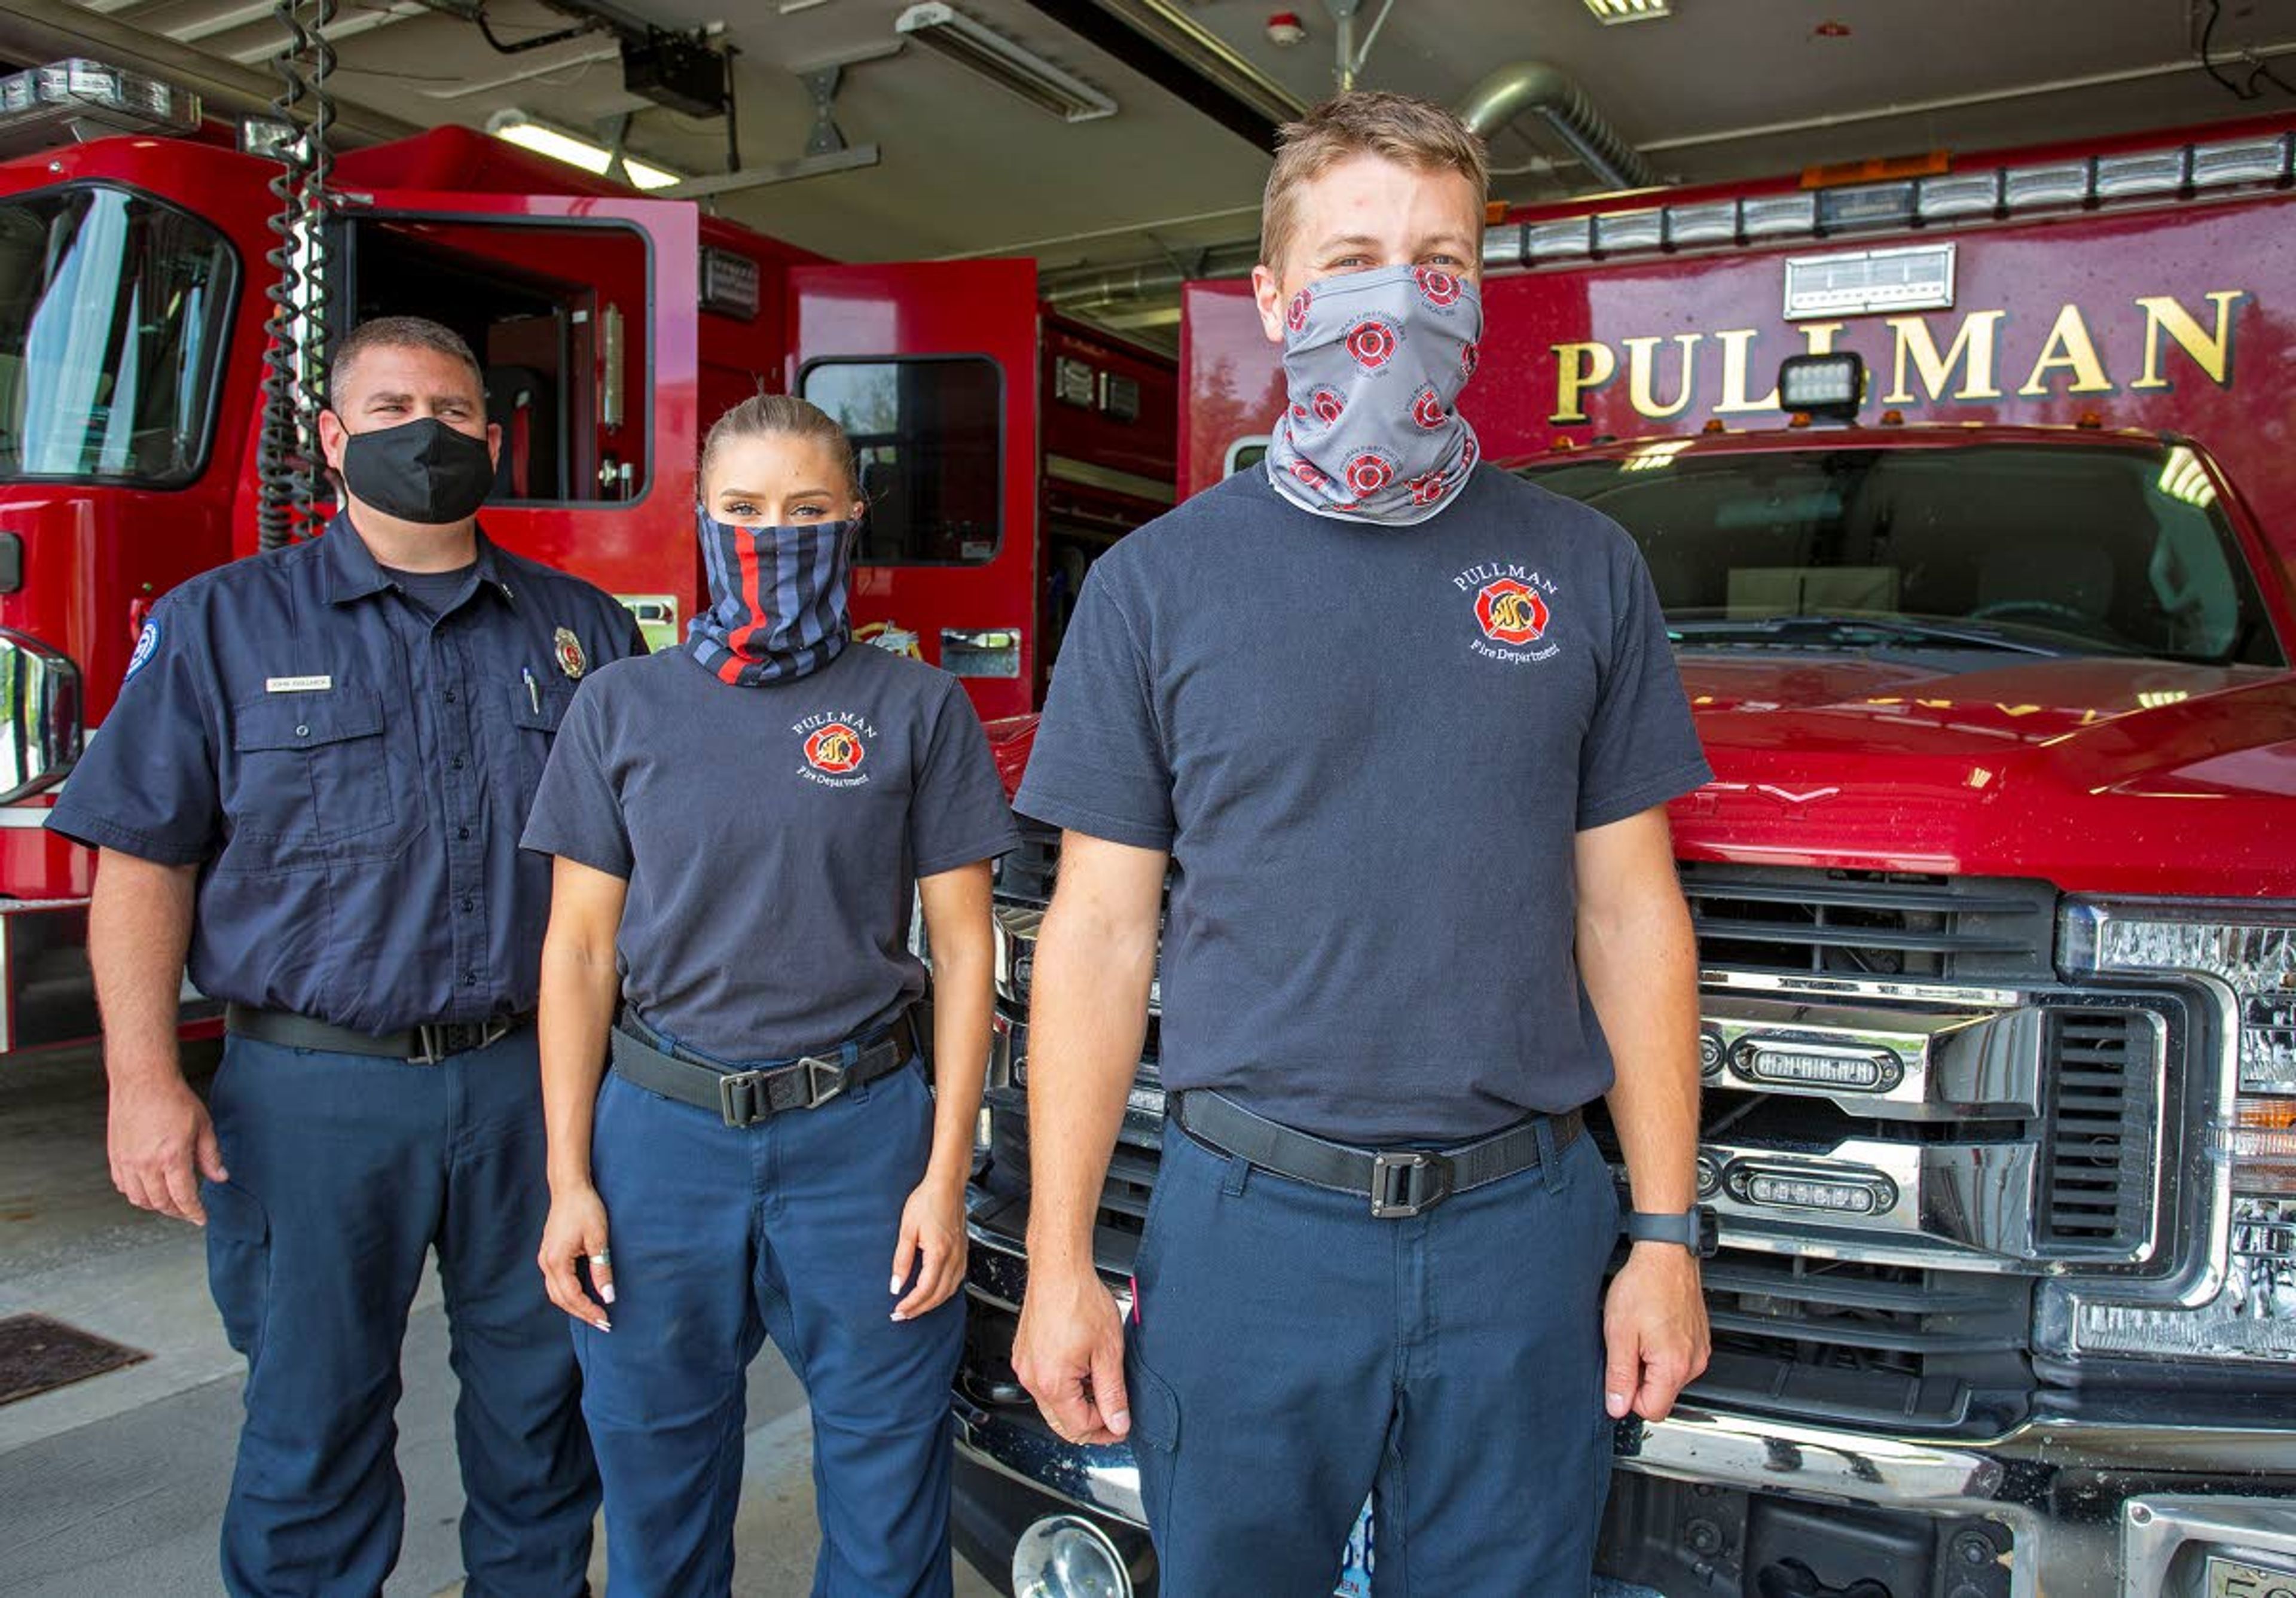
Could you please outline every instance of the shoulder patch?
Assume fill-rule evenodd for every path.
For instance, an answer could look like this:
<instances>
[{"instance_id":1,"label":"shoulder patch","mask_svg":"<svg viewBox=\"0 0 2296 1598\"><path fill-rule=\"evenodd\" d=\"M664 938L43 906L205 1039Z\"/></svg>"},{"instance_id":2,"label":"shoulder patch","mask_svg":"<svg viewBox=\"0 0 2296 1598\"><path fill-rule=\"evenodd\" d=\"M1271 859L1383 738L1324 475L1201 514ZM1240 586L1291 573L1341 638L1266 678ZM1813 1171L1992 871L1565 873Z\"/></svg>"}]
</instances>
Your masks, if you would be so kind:
<instances>
[{"instance_id":1,"label":"shoulder patch","mask_svg":"<svg viewBox=\"0 0 2296 1598\"><path fill-rule=\"evenodd\" d=\"M162 631L160 622L154 618L146 620L141 630L122 680L123 684L133 680L155 655L161 640Z\"/></svg>"}]
</instances>

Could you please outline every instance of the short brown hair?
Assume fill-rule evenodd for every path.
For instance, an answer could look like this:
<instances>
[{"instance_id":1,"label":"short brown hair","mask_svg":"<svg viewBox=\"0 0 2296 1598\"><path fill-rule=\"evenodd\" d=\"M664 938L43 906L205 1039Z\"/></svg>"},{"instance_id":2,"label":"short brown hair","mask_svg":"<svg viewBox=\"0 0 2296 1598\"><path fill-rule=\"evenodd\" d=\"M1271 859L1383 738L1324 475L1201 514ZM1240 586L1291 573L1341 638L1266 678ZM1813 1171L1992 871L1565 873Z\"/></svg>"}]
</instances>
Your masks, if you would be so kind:
<instances>
[{"instance_id":1,"label":"short brown hair","mask_svg":"<svg viewBox=\"0 0 2296 1598\"><path fill-rule=\"evenodd\" d=\"M1372 153L1423 171L1451 171L1467 178L1474 193L1479 216L1488 196L1489 174L1484 141L1448 111L1430 102L1388 91L1351 91L1316 105L1302 120L1283 126L1264 195L1260 263L1278 271L1296 223L1299 190L1345 159Z\"/></svg>"},{"instance_id":2,"label":"short brown hair","mask_svg":"<svg viewBox=\"0 0 2296 1598\"><path fill-rule=\"evenodd\" d=\"M328 375L328 398L331 404L342 394L357 360L366 351L380 348L420 349L443 354L468 368L484 400L485 375L469 343L449 327L428 318L408 315L374 317L358 325L339 342L333 353Z\"/></svg>"},{"instance_id":3,"label":"short brown hair","mask_svg":"<svg viewBox=\"0 0 2296 1598\"><path fill-rule=\"evenodd\" d=\"M706 484L712 460L723 444L737 438L782 436L810 440L826 448L854 498L862 498L852 444L840 424L816 406L795 396L761 392L727 410L711 427L702 447L700 468L701 481Z\"/></svg>"}]
</instances>

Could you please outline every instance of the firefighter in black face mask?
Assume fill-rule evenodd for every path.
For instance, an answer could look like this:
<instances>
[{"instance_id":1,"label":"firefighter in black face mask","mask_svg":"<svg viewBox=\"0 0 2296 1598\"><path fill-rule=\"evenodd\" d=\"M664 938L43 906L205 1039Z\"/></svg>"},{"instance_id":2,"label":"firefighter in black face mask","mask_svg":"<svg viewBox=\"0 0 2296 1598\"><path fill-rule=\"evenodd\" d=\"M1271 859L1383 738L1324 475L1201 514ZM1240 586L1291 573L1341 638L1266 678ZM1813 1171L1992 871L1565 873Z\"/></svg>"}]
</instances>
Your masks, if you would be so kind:
<instances>
[{"instance_id":1,"label":"firefighter in black face mask","mask_svg":"<svg viewBox=\"0 0 2296 1598\"><path fill-rule=\"evenodd\" d=\"M632 615L590 585L494 547L476 524L498 447L472 350L448 328L414 317L365 323L338 348L319 438L344 502L324 536L193 577L155 605L102 736L92 743L49 825L102 851L89 924L111 1083L110 1153L115 1182L133 1203L206 1226L211 1290L234 1346L248 1357L247 1413L222 1534L223 1586L234 1595L379 1594L397 1556L404 1495L392 1456L401 1342L429 1249L438 1253L458 1373L466 1594L569 1598L583 1591L598 1490L566 1333L530 1264L547 1206L534 1014L550 867L517 845L555 729L586 671L644 648ZM176 1004L185 967L198 988L228 1003L226 1057L204 1105L179 1069Z\"/></svg>"}]
</instances>

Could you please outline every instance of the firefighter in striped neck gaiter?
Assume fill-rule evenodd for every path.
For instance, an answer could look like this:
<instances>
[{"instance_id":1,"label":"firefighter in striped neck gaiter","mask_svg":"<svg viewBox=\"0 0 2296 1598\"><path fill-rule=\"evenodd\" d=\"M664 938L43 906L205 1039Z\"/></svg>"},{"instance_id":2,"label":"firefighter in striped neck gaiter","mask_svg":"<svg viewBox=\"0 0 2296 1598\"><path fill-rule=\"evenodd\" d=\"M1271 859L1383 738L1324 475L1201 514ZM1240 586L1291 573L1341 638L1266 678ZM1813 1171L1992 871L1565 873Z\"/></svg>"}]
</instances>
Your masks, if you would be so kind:
<instances>
[{"instance_id":1,"label":"firefighter in striped neck gaiter","mask_svg":"<svg viewBox=\"0 0 2296 1598\"><path fill-rule=\"evenodd\" d=\"M697 509L699 534L712 604L690 623L686 647L701 664L726 683L752 687L806 675L835 659L850 639L848 590L851 556L860 523L858 517L780 525L754 525L720 521L705 507Z\"/></svg>"}]
</instances>

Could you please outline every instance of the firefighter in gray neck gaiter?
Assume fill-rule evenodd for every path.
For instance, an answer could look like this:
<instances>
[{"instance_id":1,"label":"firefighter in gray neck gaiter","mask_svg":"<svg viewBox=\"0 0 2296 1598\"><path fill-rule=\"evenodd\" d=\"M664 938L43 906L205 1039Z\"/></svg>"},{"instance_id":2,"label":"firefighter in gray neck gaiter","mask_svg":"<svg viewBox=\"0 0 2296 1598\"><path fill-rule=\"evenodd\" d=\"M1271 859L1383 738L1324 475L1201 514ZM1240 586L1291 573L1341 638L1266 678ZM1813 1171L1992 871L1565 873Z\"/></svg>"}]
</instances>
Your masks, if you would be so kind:
<instances>
[{"instance_id":1,"label":"firefighter in gray neck gaiter","mask_svg":"<svg viewBox=\"0 0 2296 1598\"><path fill-rule=\"evenodd\" d=\"M1464 485L1480 453L1473 429L1453 408L1475 366L1483 316L1478 289L1461 276L1427 266L1401 266L1325 278L1299 292L1286 311L1283 359L1290 404L1275 427L1267 467L1276 491L1313 513L1398 526L1415 524L1436 514Z\"/></svg>"}]
</instances>

